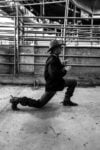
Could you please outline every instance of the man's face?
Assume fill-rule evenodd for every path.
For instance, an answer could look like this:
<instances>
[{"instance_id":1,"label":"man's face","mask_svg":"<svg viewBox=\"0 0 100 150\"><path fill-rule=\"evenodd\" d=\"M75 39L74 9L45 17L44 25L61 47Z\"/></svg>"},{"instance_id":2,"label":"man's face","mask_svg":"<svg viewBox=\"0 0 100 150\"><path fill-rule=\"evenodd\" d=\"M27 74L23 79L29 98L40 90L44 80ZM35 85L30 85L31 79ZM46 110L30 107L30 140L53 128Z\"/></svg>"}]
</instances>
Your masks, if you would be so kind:
<instances>
[{"instance_id":1,"label":"man's face","mask_svg":"<svg viewBox=\"0 0 100 150\"><path fill-rule=\"evenodd\" d=\"M56 55L60 55L62 50L62 47L60 46L55 49L55 53Z\"/></svg>"}]
</instances>

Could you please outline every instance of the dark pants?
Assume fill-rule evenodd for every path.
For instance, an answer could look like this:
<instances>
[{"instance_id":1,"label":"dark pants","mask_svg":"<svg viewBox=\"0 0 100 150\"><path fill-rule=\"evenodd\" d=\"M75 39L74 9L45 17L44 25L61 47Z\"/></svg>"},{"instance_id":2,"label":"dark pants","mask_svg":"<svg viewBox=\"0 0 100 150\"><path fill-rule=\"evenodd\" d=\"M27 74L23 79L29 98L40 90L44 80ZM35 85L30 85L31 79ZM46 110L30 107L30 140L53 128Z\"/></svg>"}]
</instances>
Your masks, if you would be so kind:
<instances>
[{"instance_id":1,"label":"dark pants","mask_svg":"<svg viewBox=\"0 0 100 150\"><path fill-rule=\"evenodd\" d=\"M66 91L65 96L71 97L71 95L72 97L74 92L76 85L77 87L77 81L73 79L66 79L65 82L65 87L68 87Z\"/></svg>"},{"instance_id":2,"label":"dark pants","mask_svg":"<svg viewBox=\"0 0 100 150\"><path fill-rule=\"evenodd\" d=\"M56 91L52 92L54 91L48 91L50 92L46 91L45 92L39 100L37 100L25 97L19 98L19 103L24 106L26 106L40 108L47 104L54 95L55 95ZM71 80L67 79L69 80L65 80L65 87L68 87L66 92L65 95L66 96L72 97L70 96L72 96L74 91L77 84L76 80Z\"/></svg>"}]
</instances>

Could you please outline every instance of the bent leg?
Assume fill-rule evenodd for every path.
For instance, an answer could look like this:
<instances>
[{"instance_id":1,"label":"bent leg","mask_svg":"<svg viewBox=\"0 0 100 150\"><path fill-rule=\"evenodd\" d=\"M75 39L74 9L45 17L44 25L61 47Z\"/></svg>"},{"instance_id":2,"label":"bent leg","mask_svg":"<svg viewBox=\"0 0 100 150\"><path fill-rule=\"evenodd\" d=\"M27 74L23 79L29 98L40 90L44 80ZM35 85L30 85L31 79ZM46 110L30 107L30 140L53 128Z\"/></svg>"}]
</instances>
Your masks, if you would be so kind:
<instances>
[{"instance_id":1,"label":"bent leg","mask_svg":"<svg viewBox=\"0 0 100 150\"><path fill-rule=\"evenodd\" d=\"M65 87L68 87L66 92L65 93L65 97L62 103L63 103L64 106L77 106L78 104L73 102L70 100L71 96L73 96L74 91L76 86L77 86L77 81L76 80L68 79L69 80L65 80Z\"/></svg>"},{"instance_id":2,"label":"bent leg","mask_svg":"<svg viewBox=\"0 0 100 150\"><path fill-rule=\"evenodd\" d=\"M70 97L73 96L74 91L77 85L77 81L74 79L66 79L65 82L65 87L68 87L66 93L64 94Z\"/></svg>"}]
</instances>

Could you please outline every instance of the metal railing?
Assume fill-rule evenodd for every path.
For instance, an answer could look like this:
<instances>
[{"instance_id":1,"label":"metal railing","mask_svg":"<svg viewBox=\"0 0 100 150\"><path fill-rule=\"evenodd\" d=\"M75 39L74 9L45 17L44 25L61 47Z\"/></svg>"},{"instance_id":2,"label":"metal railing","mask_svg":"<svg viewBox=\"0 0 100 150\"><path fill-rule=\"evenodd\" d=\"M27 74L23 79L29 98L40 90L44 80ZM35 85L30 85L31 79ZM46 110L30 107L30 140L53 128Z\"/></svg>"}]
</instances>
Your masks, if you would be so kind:
<instances>
[{"instance_id":1,"label":"metal railing","mask_svg":"<svg viewBox=\"0 0 100 150\"><path fill-rule=\"evenodd\" d=\"M0 23L0 54L1 60L0 65L2 70L6 65L6 68L4 72L4 74L18 74L22 71L23 72L34 72L37 66L44 66L45 64L43 60L40 62L36 60L41 58L46 59L48 55L45 51L42 53L36 52L36 49L38 52L39 47L42 47L47 49L49 45L49 42L53 39L59 39L65 42L66 46L64 48L63 46L63 51L61 55L61 59L64 58L68 57L75 58L79 58L82 56L78 55L65 55L66 47L100 47L100 26L93 23L93 18L89 17L87 18L73 17L55 17L51 16L47 17L48 16L39 17L32 15L34 16L29 16L23 13L21 9L19 4L14 6L14 8L16 12L14 16L10 16L7 14L3 15L5 16L0 16L0 18L4 19L5 18L10 20L9 22L5 21L6 22ZM84 20L88 20L93 24L80 24L82 25L76 24L71 24L68 20L66 25L64 25L64 21L65 19L69 20L73 20L74 19L76 23L79 19ZM87 56L85 55L81 57L84 58L93 58L100 59L100 56ZM100 67L100 64L91 64L86 66L88 67ZM70 64L73 66L85 66L87 65L83 64ZM28 66L29 67L25 70L26 69L22 69L26 66ZM61 20L62 23L59 23L58 20ZM29 59L26 61L27 57Z\"/></svg>"}]
</instances>

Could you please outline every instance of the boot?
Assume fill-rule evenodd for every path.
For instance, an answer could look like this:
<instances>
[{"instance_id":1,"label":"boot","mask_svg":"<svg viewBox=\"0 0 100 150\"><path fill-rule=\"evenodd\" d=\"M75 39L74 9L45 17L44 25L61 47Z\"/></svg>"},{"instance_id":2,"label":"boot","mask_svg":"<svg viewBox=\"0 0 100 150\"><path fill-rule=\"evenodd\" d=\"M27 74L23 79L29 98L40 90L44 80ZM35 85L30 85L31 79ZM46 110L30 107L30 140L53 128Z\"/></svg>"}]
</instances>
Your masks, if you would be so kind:
<instances>
[{"instance_id":1,"label":"boot","mask_svg":"<svg viewBox=\"0 0 100 150\"><path fill-rule=\"evenodd\" d=\"M12 105L11 106L12 110L16 111L20 110L17 106L19 102L19 98L17 97L15 97L11 96L10 102Z\"/></svg>"},{"instance_id":2,"label":"boot","mask_svg":"<svg viewBox=\"0 0 100 150\"><path fill-rule=\"evenodd\" d=\"M65 97L62 103L63 103L64 106L78 106L78 104L71 101L70 98L71 97L66 96Z\"/></svg>"}]
</instances>

